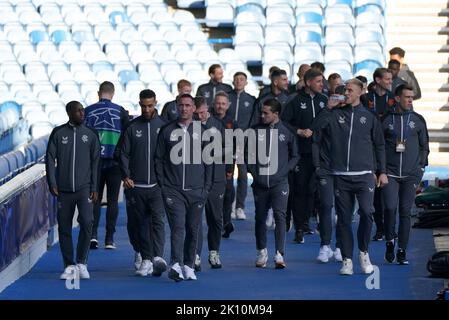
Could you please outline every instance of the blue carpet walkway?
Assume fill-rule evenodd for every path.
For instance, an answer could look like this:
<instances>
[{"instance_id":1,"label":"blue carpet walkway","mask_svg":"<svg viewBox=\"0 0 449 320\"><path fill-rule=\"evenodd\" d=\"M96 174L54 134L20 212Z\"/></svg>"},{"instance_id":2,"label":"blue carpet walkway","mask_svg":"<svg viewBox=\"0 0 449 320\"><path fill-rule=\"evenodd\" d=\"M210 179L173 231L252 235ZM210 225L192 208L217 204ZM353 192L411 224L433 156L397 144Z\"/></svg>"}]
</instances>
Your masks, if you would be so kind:
<instances>
[{"instance_id":1,"label":"blue carpet walkway","mask_svg":"<svg viewBox=\"0 0 449 320\"><path fill-rule=\"evenodd\" d=\"M168 278L166 272L159 278L134 276L133 252L128 240L126 229L126 216L123 204L120 205L120 213L116 236L117 250L111 251L102 249L91 251L89 258L89 268L91 279L81 281L79 290L66 290L64 281L59 280L59 276L62 271L62 261L58 245L52 246L28 274L0 293L0 300L15 299L92 299L205 300L247 300L352 299L376 300L407 299L435 299L436 293L442 286L442 280L428 278L425 263L434 250L431 230L417 229L412 230L410 247L408 251L409 266L388 265L383 260L385 242L372 242L370 246L371 261L380 269L380 288L369 290L366 286L367 275L361 274L356 253L354 261L355 274L351 276L342 276L338 274L341 264L333 261L327 264L320 264L316 262L320 242L318 234L306 236L304 245L291 242L294 236L293 230L287 234L286 262L288 267L283 270L275 270L272 259L274 251L274 233L270 230L268 234L268 248L270 259L266 269L254 268L255 255L254 220L252 193L249 189L247 201L247 221L235 221L236 229L229 239L223 239L221 249L223 268L218 270L209 268L207 261L207 243L203 245L202 270L198 275L198 281L185 281L176 283ZM169 231L167 227L165 257L169 261ZM99 231L99 240L104 238L104 222Z\"/></svg>"}]
</instances>

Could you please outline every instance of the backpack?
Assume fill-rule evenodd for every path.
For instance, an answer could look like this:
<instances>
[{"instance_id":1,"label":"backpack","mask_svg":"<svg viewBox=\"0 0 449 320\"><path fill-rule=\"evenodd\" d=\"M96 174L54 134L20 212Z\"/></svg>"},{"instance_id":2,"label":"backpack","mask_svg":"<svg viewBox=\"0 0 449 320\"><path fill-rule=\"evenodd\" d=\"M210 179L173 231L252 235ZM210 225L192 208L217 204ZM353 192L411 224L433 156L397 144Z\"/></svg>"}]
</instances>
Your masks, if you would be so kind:
<instances>
[{"instance_id":1,"label":"backpack","mask_svg":"<svg viewBox=\"0 0 449 320\"><path fill-rule=\"evenodd\" d=\"M441 251L432 255L429 259L427 263L427 270L432 274L430 275L434 277L449 278L449 251Z\"/></svg>"}]
</instances>

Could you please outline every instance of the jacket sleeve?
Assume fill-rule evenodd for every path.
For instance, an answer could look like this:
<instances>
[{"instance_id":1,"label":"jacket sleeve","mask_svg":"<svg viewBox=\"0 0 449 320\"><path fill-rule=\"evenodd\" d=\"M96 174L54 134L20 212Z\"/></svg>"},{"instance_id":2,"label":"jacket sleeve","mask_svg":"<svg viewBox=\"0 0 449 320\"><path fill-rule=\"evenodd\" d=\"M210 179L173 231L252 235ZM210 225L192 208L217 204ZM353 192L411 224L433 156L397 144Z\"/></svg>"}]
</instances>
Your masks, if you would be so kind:
<instances>
[{"instance_id":1,"label":"jacket sleeve","mask_svg":"<svg viewBox=\"0 0 449 320\"><path fill-rule=\"evenodd\" d=\"M121 145L117 145L117 149L119 150L118 155L118 160L119 166L121 171L122 179L129 177L130 177L129 162L130 153L131 149L130 132L129 126L126 131L123 132L121 136L119 141Z\"/></svg>"},{"instance_id":2,"label":"jacket sleeve","mask_svg":"<svg viewBox=\"0 0 449 320\"><path fill-rule=\"evenodd\" d=\"M376 163L375 170L377 174L386 173L386 163L385 146L385 142L384 135L382 131L382 127L380 122L377 117L373 115L373 123L372 136L374 156Z\"/></svg>"},{"instance_id":3,"label":"jacket sleeve","mask_svg":"<svg viewBox=\"0 0 449 320\"><path fill-rule=\"evenodd\" d=\"M260 98L259 98L254 101L253 111L250 120L250 126L253 126L258 124L260 119L261 113L261 109L262 107Z\"/></svg>"},{"instance_id":4,"label":"jacket sleeve","mask_svg":"<svg viewBox=\"0 0 449 320\"><path fill-rule=\"evenodd\" d=\"M165 132L162 128L158 136L155 157L155 168L156 178L161 189L164 185L164 166L166 150L166 146L164 136Z\"/></svg>"},{"instance_id":5,"label":"jacket sleeve","mask_svg":"<svg viewBox=\"0 0 449 320\"><path fill-rule=\"evenodd\" d=\"M166 102L168 103L165 103L160 114L160 117L167 121L168 121L168 107L170 103L171 102Z\"/></svg>"},{"instance_id":6,"label":"jacket sleeve","mask_svg":"<svg viewBox=\"0 0 449 320\"><path fill-rule=\"evenodd\" d=\"M281 119L286 126L296 135L296 134L298 127L293 125L292 122L294 115L294 111L293 113L296 98L294 98L284 106L284 109L281 115Z\"/></svg>"},{"instance_id":7,"label":"jacket sleeve","mask_svg":"<svg viewBox=\"0 0 449 320\"><path fill-rule=\"evenodd\" d=\"M321 144L323 137L323 132L329 123L330 111L324 109L312 123L311 128L313 132L312 139L312 161L315 168L321 167L321 161L320 156Z\"/></svg>"},{"instance_id":8,"label":"jacket sleeve","mask_svg":"<svg viewBox=\"0 0 449 320\"><path fill-rule=\"evenodd\" d=\"M420 151L420 164L422 168L423 168L428 165L429 144L429 139L427 127L424 117L420 117L422 122L422 127L418 135Z\"/></svg>"},{"instance_id":9,"label":"jacket sleeve","mask_svg":"<svg viewBox=\"0 0 449 320\"><path fill-rule=\"evenodd\" d=\"M55 136L55 130L53 130L49 138L49 139L46 152L46 175L48 184L50 189L56 187L57 187L55 162L57 153L57 144Z\"/></svg>"},{"instance_id":10,"label":"jacket sleeve","mask_svg":"<svg viewBox=\"0 0 449 320\"><path fill-rule=\"evenodd\" d=\"M122 133L125 130L130 120L129 113L126 109L122 108L121 113L121 117Z\"/></svg>"},{"instance_id":11,"label":"jacket sleeve","mask_svg":"<svg viewBox=\"0 0 449 320\"><path fill-rule=\"evenodd\" d=\"M291 137L289 147L289 156L288 167L289 171L293 170L298 163L300 157L298 147L297 139L295 135L291 134Z\"/></svg>"},{"instance_id":12,"label":"jacket sleeve","mask_svg":"<svg viewBox=\"0 0 449 320\"><path fill-rule=\"evenodd\" d=\"M421 90L418 82L413 72L409 70L406 70L404 80L411 86L412 86L414 93L414 100L420 99L421 97Z\"/></svg>"},{"instance_id":13,"label":"jacket sleeve","mask_svg":"<svg viewBox=\"0 0 449 320\"><path fill-rule=\"evenodd\" d=\"M99 138L97 134L94 134L94 137L93 142L91 145L90 151L91 171L91 192L98 192L98 180L100 165L100 145Z\"/></svg>"}]
</instances>

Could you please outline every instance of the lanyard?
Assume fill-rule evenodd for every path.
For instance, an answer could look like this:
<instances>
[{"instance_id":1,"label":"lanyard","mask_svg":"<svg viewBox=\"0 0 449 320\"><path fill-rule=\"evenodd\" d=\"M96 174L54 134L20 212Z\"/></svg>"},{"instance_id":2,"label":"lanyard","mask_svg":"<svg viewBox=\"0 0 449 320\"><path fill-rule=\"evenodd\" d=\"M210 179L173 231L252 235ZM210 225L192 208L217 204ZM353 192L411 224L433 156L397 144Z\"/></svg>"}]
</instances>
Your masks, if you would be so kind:
<instances>
[{"instance_id":1,"label":"lanyard","mask_svg":"<svg viewBox=\"0 0 449 320\"><path fill-rule=\"evenodd\" d=\"M373 96L373 111L376 112L376 93L374 93ZM386 106L385 104L385 109L389 108L388 107L388 94L385 94L385 102Z\"/></svg>"},{"instance_id":2,"label":"lanyard","mask_svg":"<svg viewBox=\"0 0 449 320\"><path fill-rule=\"evenodd\" d=\"M409 112L407 120L404 130L403 142L404 140L404 143L407 139L407 136L410 119L410 115L411 115ZM392 118L393 132L393 136L397 139L398 137L397 132L396 134L395 121L395 116L393 113ZM401 133L400 131L399 134Z\"/></svg>"}]
</instances>

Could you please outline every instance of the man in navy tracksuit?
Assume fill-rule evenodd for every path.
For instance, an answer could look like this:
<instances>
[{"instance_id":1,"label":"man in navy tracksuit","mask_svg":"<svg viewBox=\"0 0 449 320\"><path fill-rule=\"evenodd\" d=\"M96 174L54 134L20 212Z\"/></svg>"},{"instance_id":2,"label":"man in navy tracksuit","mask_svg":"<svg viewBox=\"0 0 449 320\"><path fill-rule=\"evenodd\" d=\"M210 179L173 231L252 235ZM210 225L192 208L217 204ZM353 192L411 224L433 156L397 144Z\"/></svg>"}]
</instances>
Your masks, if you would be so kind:
<instances>
[{"instance_id":1,"label":"man in navy tracksuit","mask_svg":"<svg viewBox=\"0 0 449 320\"><path fill-rule=\"evenodd\" d=\"M248 168L254 179L253 188L256 216L255 232L257 252L256 267L265 267L268 259L266 233L267 229L266 222L268 211L272 207L275 223L275 248L276 252L274 258L276 268L280 269L285 268L284 256L285 252L286 216L289 189L288 182L288 174L296 165L299 157L295 135L280 121L281 105L276 99L269 99L264 102L261 115L262 123L253 127L256 137L255 141L248 140L247 150L246 154L247 158ZM262 159L260 155L267 158Z\"/></svg>"},{"instance_id":2,"label":"man in navy tracksuit","mask_svg":"<svg viewBox=\"0 0 449 320\"><path fill-rule=\"evenodd\" d=\"M115 228L118 215L118 199L121 182L121 177L118 163L114 159L114 152L120 136L129 120L128 112L122 107L111 102L115 91L114 85L110 82L106 81L99 86L99 102L87 107L85 111L85 122L87 126L93 128L97 131L100 138L101 150L101 169L99 175L99 197L98 201L94 203L94 222L91 239L91 249L98 249L98 238L97 233L101 212L101 202L105 185L107 186L106 232L105 239L105 249L115 249L114 238Z\"/></svg>"},{"instance_id":3,"label":"man in navy tracksuit","mask_svg":"<svg viewBox=\"0 0 449 320\"><path fill-rule=\"evenodd\" d=\"M334 176L332 175L330 149L331 151L330 140L322 140L322 128L328 123L332 108L344 106L345 102L341 101L338 105L331 105L322 110L312 123L312 129L313 133L312 140L312 149L313 163L315 170L320 203L319 208L319 233L321 240L319 253L317 260L322 263L327 263L330 258L334 257L336 261L342 262L340 246L337 235L336 248L333 252L330 246L332 235L332 210L334 203ZM329 99L333 100L337 98L336 95L331 95Z\"/></svg>"},{"instance_id":4,"label":"man in navy tracksuit","mask_svg":"<svg viewBox=\"0 0 449 320\"><path fill-rule=\"evenodd\" d=\"M224 91L224 92L228 93L232 91L232 87L230 85L223 83L223 71L222 67L218 64L212 64L209 68L208 73L210 77L210 81L208 83L200 85L197 91L196 96L201 96L206 98L206 100L211 112L216 93L220 91Z\"/></svg>"},{"instance_id":5,"label":"man in navy tracksuit","mask_svg":"<svg viewBox=\"0 0 449 320\"><path fill-rule=\"evenodd\" d=\"M304 234L312 232L309 226L309 220L312 214L314 203L314 197L316 190L316 181L314 175L314 169L312 161L312 132L311 127L313 121L316 117L327 105L327 97L321 93L323 86L323 76L317 69L310 69L304 74L305 87L299 91L296 95L286 106L281 118L291 129L296 135L299 142L298 148L301 155L299 162L298 172L295 172L293 180L295 192L298 195L293 204L293 216L296 232L294 241L298 243L304 243Z\"/></svg>"},{"instance_id":6,"label":"man in navy tracksuit","mask_svg":"<svg viewBox=\"0 0 449 320\"><path fill-rule=\"evenodd\" d=\"M288 88L288 79L286 71L279 69L275 69L271 74L271 84L269 88L272 89L267 93L260 96L256 100L254 104L253 114L252 114L250 122L251 126L255 125L261 122L260 115L261 117L261 110L263 106L265 100L274 98L280 102L283 108L287 102L289 97Z\"/></svg>"},{"instance_id":7,"label":"man in navy tracksuit","mask_svg":"<svg viewBox=\"0 0 449 320\"><path fill-rule=\"evenodd\" d=\"M92 202L96 201L98 196L98 174L100 155L100 145L97 133L84 125L84 109L78 101L71 101L66 106L66 110L69 117L69 123L54 128L49 138L46 154L46 168L48 184L52 194L57 197L58 205L57 217L60 246L63 258L65 270L60 279L71 279L77 277L84 279L90 278L87 268L87 262L93 222L93 213ZM72 238L72 223L76 206L78 210L78 220L80 227L77 246L76 263L74 257Z\"/></svg>"},{"instance_id":8,"label":"man in navy tracksuit","mask_svg":"<svg viewBox=\"0 0 449 320\"><path fill-rule=\"evenodd\" d=\"M163 107L162 111L160 116L165 120L169 122L176 120L178 117L178 112L176 98L175 100L167 102ZM177 85L178 95L185 94L183 93L190 94L191 94L192 89L192 85L191 84L188 80L182 79L178 81Z\"/></svg>"},{"instance_id":9,"label":"man in navy tracksuit","mask_svg":"<svg viewBox=\"0 0 449 320\"><path fill-rule=\"evenodd\" d=\"M367 96L368 108L378 116L380 121L391 111L394 105L394 96L391 92L392 80L392 75L391 71L385 68L377 68L373 74L373 78L375 83L374 89L368 92ZM374 206L375 208L374 219L376 226L376 231L373 240L376 241L382 241L384 234L384 209L381 189L377 187L375 191Z\"/></svg>"},{"instance_id":10,"label":"man in navy tracksuit","mask_svg":"<svg viewBox=\"0 0 449 320\"><path fill-rule=\"evenodd\" d=\"M363 273L371 273L374 269L369 259L368 248L372 223L374 189L376 185L383 186L389 182L385 172L385 144L380 122L374 114L361 105L360 101L363 85L358 79L348 80L345 90L346 101L347 105L340 108L333 108L326 124L322 125L321 131L323 136L324 144L330 146L330 167L334 175L335 199L336 212L338 216L337 227L343 260L343 265L340 271L341 275L349 275L353 274L352 256L353 252L352 217L354 198L358 197L360 221L357 233L360 265ZM339 104L337 100L329 100L329 107ZM374 174L378 173L378 179Z\"/></svg>"},{"instance_id":11,"label":"man in navy tracksuit","mask_svg":"<svg viewBox=\"0 0 449 320\"><path fill-rule=\"evenodd\" d=\"M128 191L126 200L132 204L133 208L128 214L128 222L134 225L137 234L130 234L130 238L135 237L139 249L135 252L140 253L142 261L136 274L141 276L152 275L159 276L166 270L167 266L163 258L164 244L164 207L160 187L157 183L155 171L155 163L154 159L159 131L165 122L157 113L155 107L157 103L155 93L147 89L140 92L140 105L142 114L130 123L123 134L120 147L120 166L125 187Z\"/></svg>"},{"instance_id":12,"label":"man in navy tracksuit","mask_svg":"<svg viewBox=\"0 0 449 320\"><path fill-rule=\"evenodd\" d=\"M234 74L234 90L229 93L229 108L226 114L236 122L238 127L244 131L249 128L251 117L254 107L255 97L245 92L245 87L247 84L247 75L241 71ZM243 162L242 164L237 164L238 170L237 188L235 200L235 218L242 220L247 219L244 211L245 207L245 201L247 194L247 166Z\"/></svg>"},{"instance_id":13,"label":"man in navy tracksuit","mask_svg":"<svg viewBox=\"0 0 449 320\"><path fill-rule=\"evenodd\" d=\"M216 106L215 111L216 116L211 115L208 111L208 106L204 97L197 97L195 100L196 109L195 111L196 119L206 126L207 131L210 135L212 143L217 143L218 146L221 146L220 150L213 154L213 182L211 191L209 192L205 207L206 218L208 229L207 237L209 253L208 261L212 268L222 268L219 252L223 226L223 208L226 185L226 168L230 169L232 174L233 165L225 165L225 123L217 116L226 114L226 105L220 105ZM200 259L203 239L202 234L202 223L200 223L200 227L197 254L195 265L195 271L201 271L201 263ZM221 93L217 93L216 99L220 97Z\"/></svg>"},{"instance_id":14,"label":"man in navy tracksuit","mask_svg":"<svg viewBox=\"0 0 449 320\"><path fill-rule=\"evenodd\" d=\"M178 107L179 115L178 120L169 123L160 130L155 158L157 180L162 190L162 194L171 231L171 268L168 277L176 281L181 281L185 278L189 280L196 280L194 269L194 263L197 245L200 218L208 194L212 186L212 166L205 163L202 158L202 151L205 145L201 140L202 134L206 128L198 121L192 121L192 117L195 110L194 98L186 93L178 97ZM184 264L184 276L180 265Z\"/></svg>"},{"instance_id":15,"label":"man in navy tracksuit","mask_svg":"<svg viewBox=\"0 0 449 320\"><path fill-rule=\"evenodd\" d=\"M397 105L396 110L385 117L382 123L386 146L386 165L389 182L387 186L383 188L382 193L385 205L385 226L386 248L385 258L387 262L393 263L395 257L394 253L395 243L394 237L396 217L396 212L399 202L399 218L398 249L396 254L396 261L400 264L408 264L406 253L410 230L410 215L416 192L418 186L428 162L429 147L426 123L423 117L412 110L414 93L412 87L408 85L400 85L395 92Z\"/></svg>"}]
</instances>

